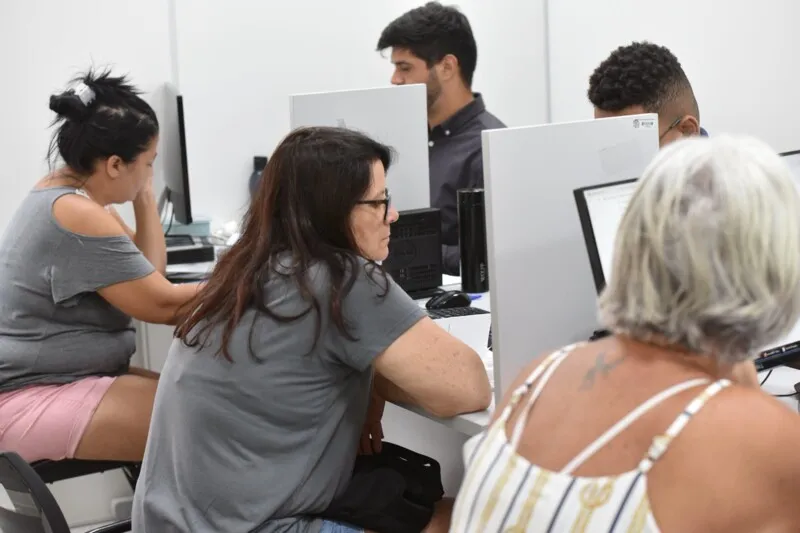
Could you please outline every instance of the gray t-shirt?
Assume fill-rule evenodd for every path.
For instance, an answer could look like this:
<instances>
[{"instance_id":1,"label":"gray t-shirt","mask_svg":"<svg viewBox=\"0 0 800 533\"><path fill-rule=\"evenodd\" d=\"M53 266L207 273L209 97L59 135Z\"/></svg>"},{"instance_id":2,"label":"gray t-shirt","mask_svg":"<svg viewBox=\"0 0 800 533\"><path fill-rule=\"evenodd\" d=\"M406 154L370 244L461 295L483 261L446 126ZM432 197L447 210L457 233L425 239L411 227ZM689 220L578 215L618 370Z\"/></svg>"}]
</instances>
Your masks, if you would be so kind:
<instances>
[{"instance_id":1,"label":"gray t-shirt","mask_svg":"<svg viewBox=\"0 0 800 533\"><path fill-rule=\"evenodd\" d=\"M341 305L355 340L347 340L330 320L328 309L330 284L327 268L318 264L309 269L307 276L321 305L320 338L313 349L316 316L313 312L293 322L281 323L251 309L244 314L228 348L234 363L214 355L219 347L221 328L212 329L207 348L190 348L175 340L160 378L144 461L134 498L133 525L136 533L302 533L319 531L320 521L307 516L325 509L349 482L368 405L374 359L425 315L423 310L391 280L388 293L383 299L384 279L376 273L377 284L365 271L371 267L361 264L354 286ZM278 315L295 315L308 307L293 280L274 274L266 289L266 305ZM255 360L247 351L251 323L255 324L252 338Z\"/></svg>"},{"instance_id":2,"label":"gray t-shirt","mask_svg":"<svg viewBox=\"0 0 800 533\"><path fill-rule=\"evenodd\" d=\"M154 268L128 237L94 237L75 234L60 226L53 217L52 206L59 197L77 192L73 187L58 187L32 190L23 201L10 222L0 243L0 393L33 384L59 384L72 382L89 375L117 375L127 371L130 358L135 351L135 331L130 317L115 308L95 292L100 288L143 277L153 272Z\"/></svg>"}]
</instances>

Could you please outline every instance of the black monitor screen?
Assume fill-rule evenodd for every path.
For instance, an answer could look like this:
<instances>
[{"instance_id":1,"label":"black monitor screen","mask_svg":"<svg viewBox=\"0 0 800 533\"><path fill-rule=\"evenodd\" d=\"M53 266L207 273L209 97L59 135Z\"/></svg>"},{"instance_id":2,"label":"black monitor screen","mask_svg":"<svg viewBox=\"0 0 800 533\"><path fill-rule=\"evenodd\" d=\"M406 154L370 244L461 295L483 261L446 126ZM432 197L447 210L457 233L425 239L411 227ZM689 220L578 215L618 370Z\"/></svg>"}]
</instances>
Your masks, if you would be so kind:
<instances>
[{"instance_id":1,"label":"black monitor screen","mask_svg":"<svg viewBox=\"0 0 800 533\"><path fill-rule=\"evenodd\" d=\"M178 150L180 154L170 154L177 164L166 169L164 177L168 198L172 206L174 218L182 224L192 224L192 218L188 169L187 149L184 114L183 96L177 95L176 100L177 119L175 124L171 124L172 133L178 138L174 138L167 149Z\"/></svg>"}]
</instances>

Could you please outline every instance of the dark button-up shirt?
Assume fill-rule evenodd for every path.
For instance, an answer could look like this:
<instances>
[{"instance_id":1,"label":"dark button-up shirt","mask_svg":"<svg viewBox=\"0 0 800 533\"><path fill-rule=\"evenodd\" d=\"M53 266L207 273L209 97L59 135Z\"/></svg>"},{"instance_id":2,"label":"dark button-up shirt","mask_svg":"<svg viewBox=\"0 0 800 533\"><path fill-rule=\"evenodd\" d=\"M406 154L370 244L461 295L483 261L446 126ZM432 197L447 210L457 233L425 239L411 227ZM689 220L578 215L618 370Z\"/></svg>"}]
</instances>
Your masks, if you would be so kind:
<instances>
[{"instance_id":1,"label":"dark button-up shirt","mask_svg":"<svg viewBox=\"0 0 800 533\"><path fill-rule=\"evenodd\" d=\"M480 94L474 94L475 98L451 117L429 131L430 192L432 206L440 209L442 218L442 250L444 270L447 274L458 275L460 259L458 244L457 190L464 188L476 188L483 187L483 167L481 137L481 130L503 128L504 124L487 110Z\"/></svg>"}]
</instances>

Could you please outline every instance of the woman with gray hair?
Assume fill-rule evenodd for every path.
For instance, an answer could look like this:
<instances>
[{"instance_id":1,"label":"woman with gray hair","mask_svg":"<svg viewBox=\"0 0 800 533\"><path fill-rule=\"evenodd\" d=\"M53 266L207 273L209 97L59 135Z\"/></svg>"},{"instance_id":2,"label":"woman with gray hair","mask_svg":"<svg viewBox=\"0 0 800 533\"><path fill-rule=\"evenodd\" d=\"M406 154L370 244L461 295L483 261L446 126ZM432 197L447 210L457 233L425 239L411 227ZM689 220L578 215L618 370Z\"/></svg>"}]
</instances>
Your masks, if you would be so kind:
<instances>
[{"instance_id":1,"label":"woman with gray hair","mask_svg":"<svg viewBox=\"0 0 800 533\"><path fill-rule=\"evenodd\" d=\"M800 487L800 422L796 414L760 389L752 359L762 348L786 335L800 316L800 198L787 166L767 145L751 139L722 137L678 142L659 153L639 183L617 231L612 276L599 301L600 318L613 335L596 342L566 347L531 364L518 378L487 431L469 441L465 447L467 473L453 512L451 532L596 532L795 532L800 526L800 508L794 501Z\"/></svg>"}]
</instances>

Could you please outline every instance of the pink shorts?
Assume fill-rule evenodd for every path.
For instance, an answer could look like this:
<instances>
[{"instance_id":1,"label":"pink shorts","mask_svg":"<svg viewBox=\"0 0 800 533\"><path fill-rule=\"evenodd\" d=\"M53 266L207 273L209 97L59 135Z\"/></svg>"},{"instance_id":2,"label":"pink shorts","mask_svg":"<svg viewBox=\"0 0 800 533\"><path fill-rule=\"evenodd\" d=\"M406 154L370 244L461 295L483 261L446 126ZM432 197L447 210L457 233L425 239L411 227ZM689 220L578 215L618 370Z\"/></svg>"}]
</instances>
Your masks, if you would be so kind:
<instances>
[{"instance_id":1,"label":"pink shorts","mask_svg":"<svg viewBox=\"0 0 800 533\"><path fill-rule=\"evenodd\" d=\"M58 460L73 457L83 435L100 402L116 378L92 376L72 383L60 385L33 385L20 389L0 394L0 450L16 452L29 462L45 459Z\"/></svg>"}]
</instances>

